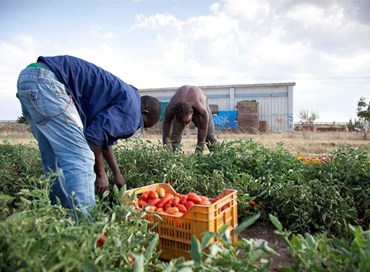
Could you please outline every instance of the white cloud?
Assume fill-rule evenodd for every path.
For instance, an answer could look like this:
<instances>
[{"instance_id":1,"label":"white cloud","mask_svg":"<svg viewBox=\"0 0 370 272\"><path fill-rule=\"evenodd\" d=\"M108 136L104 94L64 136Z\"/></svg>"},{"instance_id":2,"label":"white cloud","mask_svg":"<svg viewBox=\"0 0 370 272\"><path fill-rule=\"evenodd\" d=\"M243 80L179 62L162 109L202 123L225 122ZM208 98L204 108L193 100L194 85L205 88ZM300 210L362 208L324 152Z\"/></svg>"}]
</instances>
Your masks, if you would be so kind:
<instances>
[{"instance_id":1,"label":"white cloud","mask_svg":"<svg viewBox=\"0 0 370 272\"><path fill-rule=\"evenodd\" d=\"M199 13L195 16L181 17L169 12L170 8L162 13L157 10L150 15L138 14L132 22L130 34L115 32L102 22L89 29L94 36L94 43L73 37L66 43L51 39L41 40L30 35L19 35L9 40L0 40L0 85L2 96L9 95L6 104L12 104L17 76L21 69L40 55L67 54L78 56L96 64L118 76L129 83L139 88L178 86L185 84L203 85L261 83L295 81L294 108L296 112L305 109L317 111L320 116L320 121L331 121L336 114L343 121L348 121L348 116L355 117L356 104L358 99L370 92L370 78L366 77L370 68L370 22L359 8L363 3L352 1L315 1L219 0L215 0L208 8L208 13Z\"/></svg>"},{"instance_id":2,"label":"white cloud","mask_svg":"<svg viewBox=\"0 0 370 272\"><path fill-rule=\"evenodd\" d=\"M300 24L303 28L316 27L327 27L334 28L342 25L344 17L343 14L343 10L341 7L335 6L330 10L325 10L324 7L319 6L307 3L303 3L295 6L289 10L286 14L286 18L291 19Z\"/></svg>"},{"instance_id":3,"label":"white cloud","mask_svg":"<svg viewBox=\"0 0 370 272\"><path fill-rule=\"evenodd\" d=\"M370 59L370 52L364 52L360 51L352 53L346 56L336 56L324 54L321 57L329 63L331 67L335 67L337 72L343 75L347 74L354 75L358 74L360 72L359 76L367 75L369 67Z\"/></svg>"},{"instance_id":4,"label":"white cloud","mask_svg":"<svg viewBox=\"0 0 370 272\"><path fill-rule=\"evenodd\" d=\"M161 35L156 46L166 63L165 68L172 71L172 75L180 79L188 77L197 82L204 82L224 84L260 82L269 78L278 81L297 81L295 100L295 109L310 107L318 111L321 120L332 120L332 115L327 110L338 112L335 101L348 102L341 108L347 110L347 114L338 115L342 119L354 114L357 99L362 93L357 93L349 99L348 88L357 88L357 86L342 82L362 74L369 68L369 48L363 46L370 35L369 26L348 17L341 2L333 2L322 4L301 1L278 10L276 2L271 6L268 1L246 1L227 0L215 3L210 6L211 15L193 17L182 21L170 18L182 27L177 31L165 36ZM159 34L162 30L160 23L154 23L154 18L160 18L157 13L154 17L140 19L152 23ZM302 74L310 75L308 79L301 78ZM338 93L347 99L338 98ZM334 106L325 107L326 103ZM322 103L322 98L328 100ZM324 112L320 116L320 110Z\"/></svg>"},{"instance_id":5,"label":"white cloud","mask_svg":"<svg viewBox=\"0 0 370 272\"><path fill-rule=\"evenodd\" d=\"M228 1L223 1L223 10L228 16L232 17L236 17L240 20L244 20L248 22L252 22L254 24L262 24L269 14L270 10L270 5L268 1L264 0L249 0L247 1L231 0Z\"/></svg>"},{"instance_id":6,"label":"white cloud","mask_svg":"<svg viewBox=\"0 0 370 272\"><path fill-rule=\"evenodd\" d=\"M105 31L103 27L100 25L94 25L90 27L90 33L94 36L96 37L104 40L113 38L115 35L113 31Z\"/></svg>"},{"instance_id":7,"label":"white cloud","mask_svg":"<svg viewBox=\"0 0 370 272\"><path fill-rule=\"evenodd\" d=\"M137 23L132 27L135 28L149 28L154 30L158 30L164 27L169 27L174 28L181 29L181 23L173 16L169 14L155 14L151 16L147 17L142 14L140 14L136 16L136 18Z\"/></svg>"}]
</instances>

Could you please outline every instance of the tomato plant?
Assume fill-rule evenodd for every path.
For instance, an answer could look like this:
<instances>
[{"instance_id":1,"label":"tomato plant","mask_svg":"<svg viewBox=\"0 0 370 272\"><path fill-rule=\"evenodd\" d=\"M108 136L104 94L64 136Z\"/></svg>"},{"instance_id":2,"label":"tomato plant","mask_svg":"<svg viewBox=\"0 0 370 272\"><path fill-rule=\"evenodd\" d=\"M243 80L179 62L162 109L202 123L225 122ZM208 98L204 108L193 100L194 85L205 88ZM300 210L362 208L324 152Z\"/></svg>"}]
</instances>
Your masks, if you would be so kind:
<instances>
[{"instance_id":1,"label":"tomato plant","mask_svg":"<svg viewBox=\"0 0 370 272\"><path fill-rule=\"evenodd\" d=\"M161 182L170 183L180 195L173 196L162 208L169 203L179 211L173 214L184 213L184 209L190 209L199 198L189 197L188 192L208 197L210 201L226 188L238 190L238 212L240 225L245 219L259 212L259 220L268 222L270 213L275 216L293 233L287 241L291 243L298 265L293 269L311 269L304 266L305 261L310 261L315 268L315 260L331 260L334 268L345 271L341 265L346 263L352 272L368 263L368 227L370 223L370 151L368 145L361 148L341 147L326 156L330 159L321 164L304 163L285 150L282 143L272 150L250 140L240 140L220 143L212 153L201 156L187 155L180 152L175 154L152 143L134 140L120 145L115 150L117 161L126 180L128 189ZM248 267L253 271L267 269L268 265L262 266L259 258L249 258L261 252L268 253L269 249L256 248L247 240L237 244L252 254L241 261L235 254L237 249L227 242L227 230L205 236L217 236L224 243L205 247L207 240L192 242L192 261L176 260L166 263L161 261L155 249L158 243L158 235L152 231L144 217L146 211L122 204L116 200L113 188L106 197L97 197L98 204L91 212L93 220L77 222L71 220L67 211L57 205L50 206L48 195L49 189L48 181L43 178L41 162L37 147L4 143L0 148L0 260L0 269L5 271L30 270L35 271L76 270L145 271L163 271L167 269L189 268L200 271L221 267L228 271ZM156 194L142 196L142 201L155 207L165 195L161 191ZM96 247L101 233L107 233L104 245ZM208 247L214 253L204 252ZM307 250L299 251L304 246ZM315 253L317 258L311 259Z\"/></svg>"}]
</instances>

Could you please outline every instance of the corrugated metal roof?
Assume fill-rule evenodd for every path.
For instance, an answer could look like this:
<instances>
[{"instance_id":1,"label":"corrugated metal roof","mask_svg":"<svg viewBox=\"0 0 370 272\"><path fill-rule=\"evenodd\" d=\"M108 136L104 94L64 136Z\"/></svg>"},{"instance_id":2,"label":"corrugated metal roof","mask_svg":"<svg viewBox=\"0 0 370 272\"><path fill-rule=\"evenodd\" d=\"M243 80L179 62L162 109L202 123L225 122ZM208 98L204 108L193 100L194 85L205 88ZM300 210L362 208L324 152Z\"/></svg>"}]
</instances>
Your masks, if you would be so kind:
<instances>
[{"instance_id":1,"label":"corrugated metal roof","mask_svg":"<svg viewBox=\"0 0 370 272\"><path fill-rule=\"evenodd\" d=\"M297 84L294 82L286 82L284 83L267 83L247 84L241 84L221 85L211 85L199 86L197 87L208 89L233 88L241 88L245 87L249 88L254 87L271 87L290 86L294 86ZM164 91L177 90L180 86L176 87L170 87L150 88L140 89L140 92L153 91Z\"/></svg>"}]
</instances>

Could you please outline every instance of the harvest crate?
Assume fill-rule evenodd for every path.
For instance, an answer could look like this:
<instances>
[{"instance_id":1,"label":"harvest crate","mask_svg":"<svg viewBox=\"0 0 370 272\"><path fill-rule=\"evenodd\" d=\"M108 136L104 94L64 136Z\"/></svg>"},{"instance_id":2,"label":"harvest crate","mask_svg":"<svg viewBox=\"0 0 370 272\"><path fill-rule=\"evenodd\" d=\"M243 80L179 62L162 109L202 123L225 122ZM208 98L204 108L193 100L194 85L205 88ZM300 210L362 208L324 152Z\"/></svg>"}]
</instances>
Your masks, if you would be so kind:
<instances>
[{"instance_id":1,"label":"harvest crate","mask_svg":"<svg viewBox=\"0 0 370 272\"><path fill-rule=\"evenodd\" d=\"M153 230L158 233L160 238L158 248L161 252L161 259L165 260L169 260L183 256L186 259L190 259L191 240L192 234L200 241L202 232L217 232L224 225L228 225L231 233L232 241L236 242L238 238L234 231L237 226L237 194L236 190L226 189L218 196L218 200L212 204L207 206L201 205L195 205L191 208L181 217L177 217L161 214L163 221L160 221L157 217L153 216L153 212L147 212L145 217L148 221L158 223ZM164 188L166 192L175 194L176 192L171 185L164 183L158 183L126 191L130 195L135 192L137 196L149 190L156 190L160 188Z\"/></svg>"}]
</instances>

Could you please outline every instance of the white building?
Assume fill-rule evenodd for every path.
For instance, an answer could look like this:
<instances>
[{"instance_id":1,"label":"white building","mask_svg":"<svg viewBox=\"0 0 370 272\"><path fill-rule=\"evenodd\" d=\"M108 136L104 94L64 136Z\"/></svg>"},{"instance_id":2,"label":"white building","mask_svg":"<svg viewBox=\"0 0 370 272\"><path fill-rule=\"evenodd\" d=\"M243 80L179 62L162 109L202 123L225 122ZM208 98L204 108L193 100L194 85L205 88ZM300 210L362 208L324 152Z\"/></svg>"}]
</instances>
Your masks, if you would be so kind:
<instances>
[{"instance_id":1,"label":"white building","mask_svg":"<svg viewBox=\"0 0 370 272\"><path fill-rule=\"evenodd\" d=\"M289 131L293 131L293 88L296 84L293 82L286 83L251 84L231 85L199 86L205 93L208 98L208 103L218 105L220 111L237 111L237 102L246 100L258 102L258 106L259 120L267 122L268 131L278 132ZM140 89L141 95L150 95L156 97L162 102L168 102L176 91L178 87L171 87L167 88L162 88Z\"/></svg>"}]
</instances>

